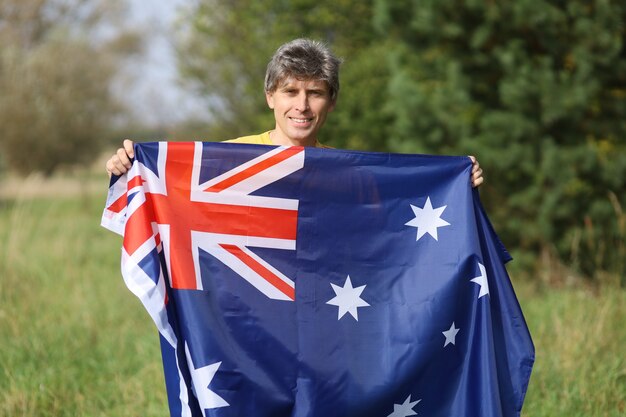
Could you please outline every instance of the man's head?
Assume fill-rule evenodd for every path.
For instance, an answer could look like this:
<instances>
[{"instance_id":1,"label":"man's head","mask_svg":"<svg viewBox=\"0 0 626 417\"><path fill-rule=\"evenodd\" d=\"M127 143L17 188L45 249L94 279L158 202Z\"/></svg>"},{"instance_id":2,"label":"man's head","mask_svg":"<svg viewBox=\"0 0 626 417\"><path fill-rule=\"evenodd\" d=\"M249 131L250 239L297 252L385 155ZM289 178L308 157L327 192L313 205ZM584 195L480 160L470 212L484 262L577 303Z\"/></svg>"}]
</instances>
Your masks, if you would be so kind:
<instances>
[{"instance_id":1,"label":"man's head","mask_svg":"<svg viewBox=\"0 0 626 417\"><path fill-rule=\"evenodd\" d=\"M268 64L265 79L265 94L274 92L281 84L290 78L302 81L317 80L324 81L328 86L331 99L335 103L339 90L339 69L341 62L325 45L317 41L306 39L295 39L279 47Z\"/></svg>"},{"instance_id":2,"label":"man's head","mask_svg":"<svg viewBox=\"0 0 626 417\"><path fill-rule=\"evenodd\" d=\"M265 84L265 93L268 106L273 110L276 122L275 128L270 134L270 138L274 144L283 145L316 146L318 130L323 126L328 112L334 109L339 87L338 73L340 62L324 45L318 42L304 39L297 39L281 46L276 52L268 65Z\"/></svg>"}]
</instances>

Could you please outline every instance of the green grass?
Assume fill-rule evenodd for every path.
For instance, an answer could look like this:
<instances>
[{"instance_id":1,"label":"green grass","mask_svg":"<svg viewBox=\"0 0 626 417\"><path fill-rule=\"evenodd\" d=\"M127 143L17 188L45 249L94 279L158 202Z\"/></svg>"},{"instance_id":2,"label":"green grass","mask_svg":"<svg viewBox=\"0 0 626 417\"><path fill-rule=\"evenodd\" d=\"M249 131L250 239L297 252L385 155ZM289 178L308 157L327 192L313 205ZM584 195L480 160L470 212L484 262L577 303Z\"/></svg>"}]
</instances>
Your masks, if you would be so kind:
<instances>
[{"instance_id":1,"label":"green grass","mask_svg":"<svg viewBox=\"0 0 626 417\"><path fill-rule=\"evenodd\" d=\"M626 416L626 291L615 286L594 291L578 289L535 291L527 289L517 292L534 341L536 350L536 361L523 411L523 416L604 416Z\"/></svg>"},{"instance_id":2,"label":"green grass","mask_svg":"<svg viewBox=\"0 0 626 417\"><path fill-rule=\"evenodd\" d=\"M121 238L99 227L99 220L104 196L84 196L55 200L46 199L0 202L0 416L168 416L157 334L151 320L137 299L126 289L119 272ZM594 293L581 289L554 290L540 289L520 281L515 284L537 349L537 359L523 413L524 417L553 416L626 416L626 292L612 285Z\"/></svg>"},{"instance_id":3,"label":"green grass","mask_svg":"<svg viewBox=\"0 0 626 417\"><path fill-rule=\"evenodd\" d=\"M99 217L103 201L101 197L76 200L31 200L6 203L0 207L0 374L0 416L167 416L167 409L157 333L151 321L136 298L126 289L119 272L119 237L99 227Z\"/></svg>"}]
</instances>

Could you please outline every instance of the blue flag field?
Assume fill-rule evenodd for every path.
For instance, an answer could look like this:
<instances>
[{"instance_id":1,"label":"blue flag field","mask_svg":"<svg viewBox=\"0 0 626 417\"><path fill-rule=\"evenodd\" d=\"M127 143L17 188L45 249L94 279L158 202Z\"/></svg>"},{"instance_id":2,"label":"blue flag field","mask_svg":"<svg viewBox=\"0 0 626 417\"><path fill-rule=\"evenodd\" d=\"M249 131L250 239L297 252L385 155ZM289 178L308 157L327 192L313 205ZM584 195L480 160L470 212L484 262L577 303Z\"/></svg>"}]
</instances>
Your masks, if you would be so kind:
<instances>
[{"instance_id":1,"label":"blue flag field","mask_svg":"<svg viewBox=\"0 0 626 417\"><path fill-rule=\"evenodd\" d=\"M519 417L534 361L534 347L504 265L510 258L493 229L470 182L471 161L466 157L388 154L311 148L200 142L135 144L135 161L126 176L113 177L101 224L123 236L122 274L129 289L140 299L159 330L170 413L174 416L265 417L370 417L442 416Z\"/></svg>"}]
</instances>

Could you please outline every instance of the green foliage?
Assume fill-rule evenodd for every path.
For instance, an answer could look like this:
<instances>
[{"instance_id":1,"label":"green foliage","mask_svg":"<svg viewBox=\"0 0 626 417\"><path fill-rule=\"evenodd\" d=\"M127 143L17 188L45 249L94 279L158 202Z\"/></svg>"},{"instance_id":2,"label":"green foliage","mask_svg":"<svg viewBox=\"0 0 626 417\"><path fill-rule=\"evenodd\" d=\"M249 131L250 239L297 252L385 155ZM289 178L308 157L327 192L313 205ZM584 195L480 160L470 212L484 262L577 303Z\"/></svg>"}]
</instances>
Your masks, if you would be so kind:
<instances>
[{"instance_id":1,"label":"green foliage","mask_svg":"<svg viewBox=\"0 0 626 417\"><path fill-rule=\"evenodd\" d=\"M333 146L383 151L477 155L487 175L482 197L500 234L509 248L526 254L547 251L589 277L604 269L626 276L626 258L623 208L626 204L626 69L625 35L626 7L618 0L551 2L540 0L496 2L437 0L314 1L310 0L250 2L214 0L200 4L193 9L187 47L182 50L181 61L187 78L212 100L220 123L215 134L219 140L269 129L274 125L264 101L262 85L266 62L277 46L300 35L325 40L345 60L341 77L342 85L337 108L328 120L320 140Z\"/></svg>"},{"instance_id":2,"label":"green foliage","mask_svg":"<svg viewBox=\"0 0 626 417\"><path fill-rule=\"evenodd\" d=\"M617 227L623 220L621 209L626 201L626 63L624 23L626 19L626 8L618 1L572 1L565 3L539 1L491 2L419 1L399 10L397 3L379 0L379 31L389 30L397 40L397 46L387 56L392 69L387 106L395 111L388 144L392 150L477 154L487 171L486 202L493 221L506 242L521 249L535 251L548 247L589 277L602 270L609 270L624 275L624 232Z\"/></svg>"},{"instance_id":3,"label":"green foliage","mask_svg":"<svg viewBox=\"0 0 626 417\"><path fill-rule=\"evenodd\" d=\"M0 118L0 149L7 167L23 175L37 170L50 175L60 164L91 163L119 108L112 96L110 83L115 72L114 58L130 54L137 47L136 37L128 33L120 32L119 37L100 42L95 34L104 23L109 24L115 15L115 2L105 3L98 0L83 1L35 0L10 0L0 4Z\"/></svg>"},{"instance_id":4,"label":"green foliage","mask_svg":"<svg viewBox=\"0 0 626 417\"><path fill-rule=\"evenodd\" d=\"M99 145L99 134L106 129L114 109L108 86L112 70L96 51L81 43L64 38L35 48L26 54L17 50L4 49L2 55L3 76L0 83L3 94L0 104L0 144L10 167L20 173L27 174L34 171L41 171L49 175L60 163L91 162Z\"/></svg>"},{"instance_id":5,"label":"green foliage","mask_svg":"<svg viewBox=\"0 0 626 417\"><path fill-rule=\"evenodd\" d=\"M522 287L518 294L536 348L537 356L521 416L544 417L575 415L605 417L619 417L626 411L626 361L622 355L614 356L619 346L626 342L626 334L622 330L621 319L626 313L626 291L608 287L596 294L579 289L542 292L536 292Z\"/></svg>"},{"instance_id":6,"label":"green foliage","mask_svg":"<svg viewBox=\"0 0 626 417\"><path fill-rule=\"evenodd\" d=\"M64 199L24 199L0 201L0 338L3 342L0 351L0 416L47 416L51 417L90 416L168 416L157 331L141 304L126 288L120 274L120 237L98 227L108 180L98 173L102 194Z\"/></svg>"}]
</instances>

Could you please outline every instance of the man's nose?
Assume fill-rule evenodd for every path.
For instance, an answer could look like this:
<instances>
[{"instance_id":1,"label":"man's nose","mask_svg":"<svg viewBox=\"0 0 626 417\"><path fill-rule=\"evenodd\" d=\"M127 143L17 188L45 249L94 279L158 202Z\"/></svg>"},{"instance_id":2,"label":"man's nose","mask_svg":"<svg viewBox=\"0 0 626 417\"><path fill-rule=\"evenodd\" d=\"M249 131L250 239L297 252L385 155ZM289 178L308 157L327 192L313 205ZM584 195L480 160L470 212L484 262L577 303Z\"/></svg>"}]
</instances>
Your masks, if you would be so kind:
<instances>
[{"instance_id":1,"label":"man's nose","mask_svg":"<svg viewBox=\"0 0 626 417\"><path fill-rule=\"evenodd\" d=\"M304 111L310 108L309 107L308 97L306 93L302 93L297 96L296 109L299 111Z\"/></svg>"}]
</instances>

